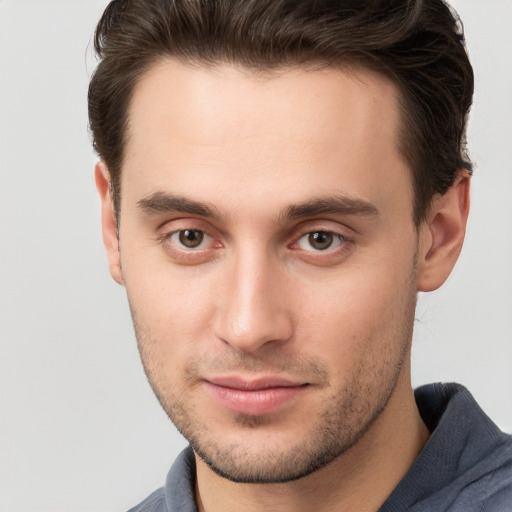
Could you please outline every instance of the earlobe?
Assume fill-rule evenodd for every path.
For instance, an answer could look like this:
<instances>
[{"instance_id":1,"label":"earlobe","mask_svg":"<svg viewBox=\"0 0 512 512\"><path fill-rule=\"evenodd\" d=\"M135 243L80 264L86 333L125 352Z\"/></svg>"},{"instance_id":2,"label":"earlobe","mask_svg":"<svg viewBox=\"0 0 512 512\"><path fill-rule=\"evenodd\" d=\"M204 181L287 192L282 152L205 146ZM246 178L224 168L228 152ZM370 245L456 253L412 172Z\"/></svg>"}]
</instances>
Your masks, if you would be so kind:
<instances>
[{"instance_id":1,"label":"earlobe","mask_svg":"<svg viewBox=\"0 0 512 512\"><path fill-rule=\"evenodd\" d=\"M101 216L103 239L106 251L110 274L117 283L123 284L123 280L121 268L118 234L116 218L113 204L110 177L109 171L103 161L99 161L96 165L95 170L95 176L96 186L101 202Z\"/></svg>"},{"instance_id":2,"label":"earlobe","mask_svg":"<svg viewBox=\"0 0 512 512\"><path fill-rule=\"evenodd\" d=\"M459 256L464 239L469 209L470 172L463 170L455 182L445 194L436 196L433 201L427 220L420 227L420 238L418 260L417 287L418 291L432 291L440 287L446 280L450 274Z\"/></svg>"}]
</instances>

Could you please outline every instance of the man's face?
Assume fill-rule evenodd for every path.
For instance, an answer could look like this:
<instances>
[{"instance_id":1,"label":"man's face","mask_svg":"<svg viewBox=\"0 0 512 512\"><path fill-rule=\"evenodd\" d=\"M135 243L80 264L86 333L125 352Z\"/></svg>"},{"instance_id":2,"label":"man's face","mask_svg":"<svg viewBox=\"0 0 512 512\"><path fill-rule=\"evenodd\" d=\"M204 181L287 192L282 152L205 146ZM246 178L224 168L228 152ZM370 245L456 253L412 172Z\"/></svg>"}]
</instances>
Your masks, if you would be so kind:
<instances>
[{"instance_id":1,"label":"man's face","mask_svg":"<svg viewBox=\"0 0 512 512\"><path fill-rule=\"evenodd\" d=\"M130 109L128 137L122 173L120 244L122 276L128 295L142 358L150 383L167 413L199 454L216 472L236 481L280 482L303 476L328 463L370 432L391 396L406 395L409 383L408 355L414 316L418 235L412 220L413 197L410 171L397 149L398 106L396 89L383 78L370 72L327 69L322 71L286 70L262 76L229 67L191 68L170 60L156 65L136 87Z\"/></svg>"}]
</instances>

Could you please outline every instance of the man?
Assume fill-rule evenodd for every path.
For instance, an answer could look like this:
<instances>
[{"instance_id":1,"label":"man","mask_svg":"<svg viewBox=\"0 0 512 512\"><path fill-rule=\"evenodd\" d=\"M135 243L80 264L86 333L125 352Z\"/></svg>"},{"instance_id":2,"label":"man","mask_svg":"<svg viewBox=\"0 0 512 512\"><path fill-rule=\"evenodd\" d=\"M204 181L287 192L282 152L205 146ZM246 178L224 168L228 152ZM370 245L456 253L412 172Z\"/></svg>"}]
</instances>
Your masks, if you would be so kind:
<instances>
[{"instance_id":1,"label":"man","mask_svg":"<svg viewBox=\"0 0 512 512\"><path fill-rule=\"evenodd\" d=\"M96 182L102 202L103 234L112 277L126 288L145 372L163 408L191 445L172 466L165 486L133 510L142 511L335 511L499 511L512 510L512 441L485 416L467 390L457 385L431 385L412 392L410 374L410 353L417 291L435 290L448 278L461 250L468 213L471 166L465 153L465 123L473 92L473 75L455 18L441 0L409 1L217 0L132 0L111 2L98 25L95 45L101 60L89 87L89 111L94 143L101 159L96 168Z\"/></svg>"}]
</instances>

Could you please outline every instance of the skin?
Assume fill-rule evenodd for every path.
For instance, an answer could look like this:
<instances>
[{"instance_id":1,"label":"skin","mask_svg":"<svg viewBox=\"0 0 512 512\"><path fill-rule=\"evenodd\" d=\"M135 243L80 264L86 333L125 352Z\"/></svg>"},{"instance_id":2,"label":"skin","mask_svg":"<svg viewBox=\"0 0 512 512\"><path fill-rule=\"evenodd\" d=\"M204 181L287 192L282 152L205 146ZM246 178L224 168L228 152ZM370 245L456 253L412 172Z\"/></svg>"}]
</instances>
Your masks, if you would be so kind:
<instances>
[{"instance_id":1,"label":"skin","mask_svg":"<svg viewBox=\"0 0 512 512\"><path fill-rule=\"evenodd\" d=\"M415 405L410 382L410 348L417 291L437 289L449 275L461 249L468 211L469 177L465 172L443 197L434 197L427 221L416 227L412 219L413 197L410 168L397 148L397 131L400 121L396 88L384 78L367 70L322 70L288 69L262 75L223 65L212 68L190 67L169 59L154 66L136 86L129 112L128 140L122 172L120 226L115 225L107 167L100 161L95 175L102 203L104 238L113 278L126 287L143 362L149 380L164 409L196 450L197 498L200 511L377 510L410 467L429 436ZM219 399L219 378L265 387L265 378L279 397L283 389L275 380L284 378L294 391L281 405L268 409L233 410ZM262 392L262 403L268 405L268 391Z\"/></svg>"}]
</instances>

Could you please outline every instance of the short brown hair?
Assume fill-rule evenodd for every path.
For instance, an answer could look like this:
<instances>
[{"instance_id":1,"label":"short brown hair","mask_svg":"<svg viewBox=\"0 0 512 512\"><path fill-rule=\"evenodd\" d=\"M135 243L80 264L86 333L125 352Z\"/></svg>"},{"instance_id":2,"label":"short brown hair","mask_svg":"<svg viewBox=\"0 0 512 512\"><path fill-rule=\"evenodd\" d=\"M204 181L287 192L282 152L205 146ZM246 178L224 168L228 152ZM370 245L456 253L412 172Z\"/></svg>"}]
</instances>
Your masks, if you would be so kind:
<instances>
[{"instance_id":1,"label":"short brown hair","mask_svg":"<svg viewBox=\"0 0 512 512\"><path fill-rule=\"evenodd\" d=\"M417 226L424 219L434 193L443 194L453 183L462 168L471 169L465 146L466 121L473 94L473 72L464 47L463 29L457 17L442 0L113 0L107 7L95 31L95 48L100 60L89 86L89 117L94 147L109 169L115 207L118 212L120 197L120 179L127 124L127 112L135 84L153 64L168 56L187 62L203 64L231 63L257 70L309 65L334 66L350 64L361 65L383 74L396 83L401 95L402 120L399 136L399 148L412 169L414 188L414 220Z\"/></svg>"}]
</instances>

